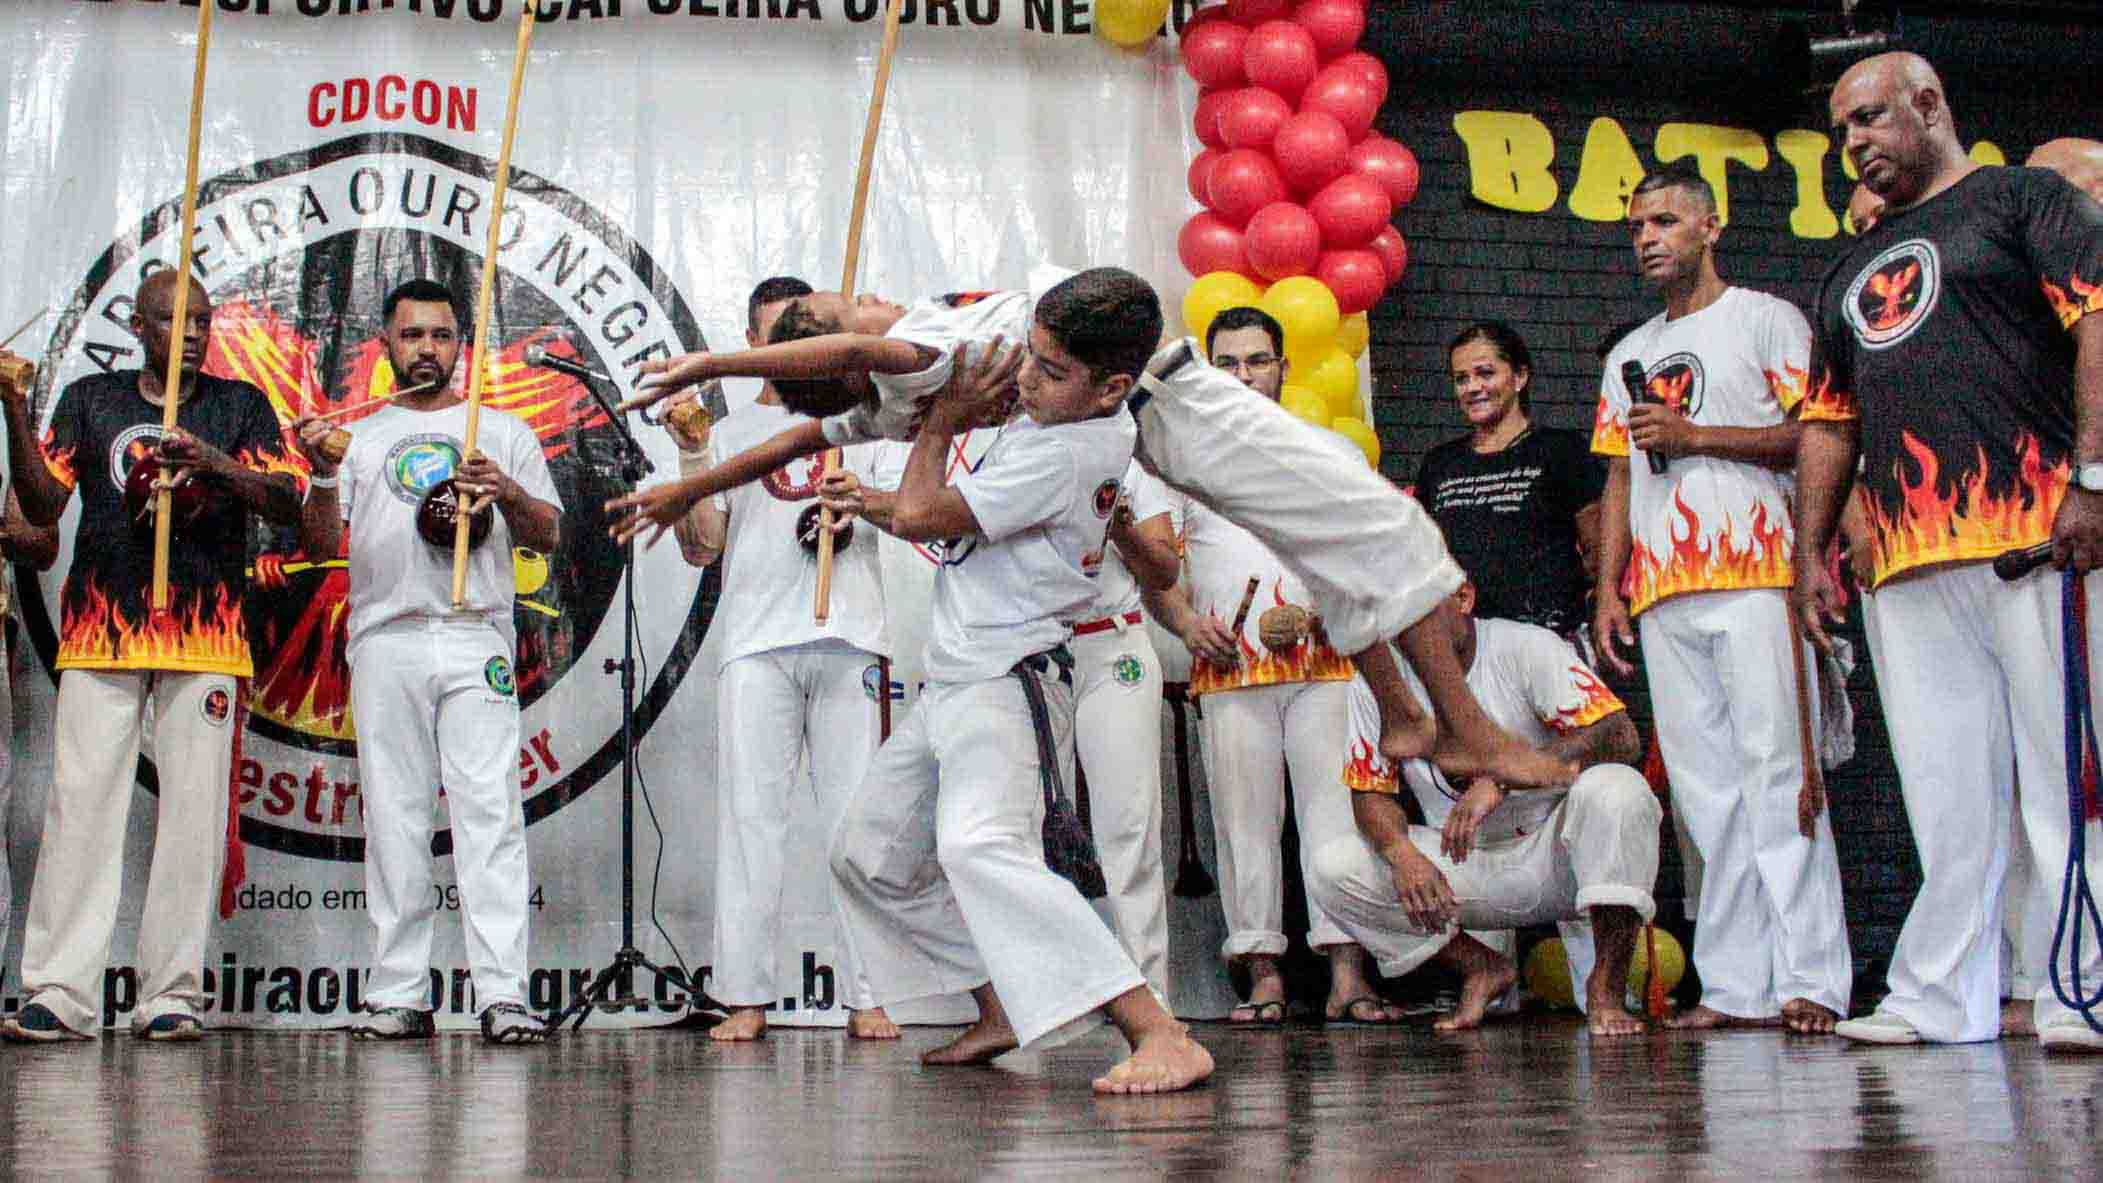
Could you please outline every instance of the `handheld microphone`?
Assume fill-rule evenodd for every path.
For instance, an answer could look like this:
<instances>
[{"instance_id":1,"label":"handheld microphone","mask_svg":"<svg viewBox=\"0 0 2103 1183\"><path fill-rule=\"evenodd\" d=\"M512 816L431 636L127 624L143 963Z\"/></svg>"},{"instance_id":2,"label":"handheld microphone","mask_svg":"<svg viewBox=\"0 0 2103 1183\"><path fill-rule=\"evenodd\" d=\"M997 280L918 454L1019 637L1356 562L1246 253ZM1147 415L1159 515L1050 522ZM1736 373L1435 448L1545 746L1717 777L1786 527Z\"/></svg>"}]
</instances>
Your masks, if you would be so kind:
<instances>
[{"instance_id":1,"label":"handheld microphone","mask_svg":"<svg viewBox=\"0 0 2103 1183\"><path fill-rule=\"evenodd\" d=\"M2030 547L2003 553L1994 559L1992 565L1995 574L2004 581L2012 582L2021 579L2052 560L2052 544L2049 540Z\"/></svg>"},{"instance_id":2,"label":"handheld microphone","mask_svg":"<svg viewBox=\"0 0 2103 1183\"><path fill-rule=\"evenodd\" d=\"M1662 400L1649 389L1644 368L1640 361L1632 359L1623 362L1622 377L1633 406L1647 403L1662 405ZM1669 463L1668 458L1661 454L1647 451L1646 455L1650 471L1655 475L1664 475Z\"/></svg>"},{"instance_id":3,"label":"handheld microphone","mask_svg":"<svg viewBox=\"0 0 2103 1183\"><path fill-rule=\"evenodd\" d=\"M529 366L548 369L587 382L612 383L612 378L590 369L573 360L551 354L544 347L534 346L526 350L525 361Z\"/></svg>"}]
</instances>

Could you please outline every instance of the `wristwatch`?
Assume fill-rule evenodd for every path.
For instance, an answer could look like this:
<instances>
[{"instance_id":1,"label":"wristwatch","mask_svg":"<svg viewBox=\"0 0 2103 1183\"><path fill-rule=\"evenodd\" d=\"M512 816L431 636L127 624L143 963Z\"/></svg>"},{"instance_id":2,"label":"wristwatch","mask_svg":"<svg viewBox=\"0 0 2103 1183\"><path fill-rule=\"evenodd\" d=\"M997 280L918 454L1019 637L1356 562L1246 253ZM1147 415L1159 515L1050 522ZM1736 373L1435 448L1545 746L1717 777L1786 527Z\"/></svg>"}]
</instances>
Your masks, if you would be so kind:
<instances>
[{"instance_id":1,"label":"wristwatch","mask_svg":"<svg viewBox=\"0 0 2103 1183\"><path fill-rule=\"evenodd\" d=\"M2073 469L2073 482L2076 487L2084 491L2094 493L2103 493L2103 461L2078 462Z\"/></svg>"}]
</instances>

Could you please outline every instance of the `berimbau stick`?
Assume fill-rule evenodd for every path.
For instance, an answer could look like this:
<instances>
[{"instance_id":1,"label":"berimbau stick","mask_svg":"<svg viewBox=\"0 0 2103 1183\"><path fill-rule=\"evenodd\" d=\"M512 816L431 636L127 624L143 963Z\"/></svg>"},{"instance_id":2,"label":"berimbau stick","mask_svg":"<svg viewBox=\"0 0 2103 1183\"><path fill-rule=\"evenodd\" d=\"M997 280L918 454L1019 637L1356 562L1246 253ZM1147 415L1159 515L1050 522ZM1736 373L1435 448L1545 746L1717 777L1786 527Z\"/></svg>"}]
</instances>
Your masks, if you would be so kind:
<instances>
[{"instance_id":1,"label":"berimbau stick","mask_svg":"<svg viewBox=\"0 0 2103 1183\"><path fill-rule=\"evenodd\" d=\"M397 399L425 393L439 386L438 382L428 382L414 387L394 391L387 394L353 403L314 415L314 420L327 421L361 411L390 404Z\"/></svg>"},{"instance_id":2,"label":"berimbau stick","mask_svg":"<svg viewBox=\"0 0 2103 1183\"><path fill-rule=\"evenodd\" d=\"M186 175L175 269L179 277L174 286L171 334L163 388L163 435L173 432L177 426L181 389L182 362L188 327L191 266L195 231L203 105L213 3L200 3L186 150ZM155 531L150 606L154 613L166 612L169 607L169 574L172 537L172 489L163 485L155 494Z\"/></svg>"},{"instance_id":3,"label":"berimbau stick","mask_svg":"<svg viewBox=\"0 0 2103 1183\"><path fill-rule=\"evenodd\" d=\"M0 349L5 349L36 323L48 315L51 309L47 307L36 313L0 342Z\"/></svg>"},{"instance_id":4,"label":"berimbau stick","mask_svg":"<svg viewBox=\"0 0 2103 1183\"><path fill-rule=\"evenodd\" d=\"M533 0L523 0L499 157L496 167L475 321L474 363L470 375L462 460L475 454L478 442L479 416L489 364L490 326L501 230L525 69L535 21ZM465 498L456 494L457 507L451 593L452 607L464 607L471 518Z\"/></svg>"},{"instance_id":5,"label":"berimbau stick","mask_svg":"<svg viewBox=\"0 0 2103 1183\"><path fill-rule=\"evenodd\" d=\"M841 292L850 299L854 293L877 139L899 32L903 0L888 0L886 19L876 69L872 99L868 109L857 169L856 185L852 201ZM817 574L814 601L814 621L820 624L827 623L834 559L833 511L824 508L817 543ZM834 447L823 454L820 481L837 471L842 452Z\"/></svg>"}]
</instances>

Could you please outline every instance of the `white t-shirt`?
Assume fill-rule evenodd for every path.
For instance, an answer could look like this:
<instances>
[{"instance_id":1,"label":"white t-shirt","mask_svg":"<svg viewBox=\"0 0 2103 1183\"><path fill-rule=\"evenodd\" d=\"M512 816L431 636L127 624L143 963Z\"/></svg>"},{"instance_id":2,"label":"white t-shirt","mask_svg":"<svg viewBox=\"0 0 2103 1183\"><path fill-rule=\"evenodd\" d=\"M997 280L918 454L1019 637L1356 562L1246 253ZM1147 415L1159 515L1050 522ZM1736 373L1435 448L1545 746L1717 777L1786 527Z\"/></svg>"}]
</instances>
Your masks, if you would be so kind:
<instances>
[{"instance_id":1,"label":"white t-shirt","mask_svg":"<svg viewBox=\"0 0 2103 1183\"><path fill-rule=\"evenodd\" d=\"M1137 430L1131 416L1119 413L1075 423L1044 427L1024 415L1011 422L975 468L958 472L951 483L964 497L981 529L977 536L943 542L930 548L939 561L932 597L932 617L924 667L928 680L954 683L1004 676L1019 660L1066 642L1073 624L1090 619L1118 482L1130 461Z\"/></svg>"},{"instance_id":2,"label":"white t-shirt","mask_svg":"<svg viewBox=\"0 0 2103 1183\"><path fill-rule=\"evenodd\" d=\"M903 441L911 439L927 402L940 393L952 375L956 349L965 348L967 362L976 362L998 337L1003 347L1027 346L1035 303L1049 289L1075 273L1049 264L1031 269L1028 290L961 292L947 294L913 304L884 335L936 350L937 358L923 370L906 374L870 374L876 398L821 421L826 440L837 446L882 439Z\"/></svg>"},{"instance_id":3,"label":"white t-shirt","mask_svg":"<svg viewBox=\"0 0 2103 1183\"><path fill-rule=\"evenodd\" d=\"M834 638L873 654L889 654L876 531L867 522L856 522L852 540L845 550L836 550L827 624L817 624L813 614L817 570L816 555L797 540L797 527L802 514L814 504L823 455L798 459L760 479L715 496L717 507L728 514L722 589L713 627L723 631L722 660ZM714 466L771 437L802 417L779 406L752 402L713 426L708 443L709 463ZM906 451L901 444L879 443L846 448L841 463L866 485L881 489L896 488Z\"/></svg>"},{"instance_id":4,"label":"white t-shirt","mask_svg":"<svg viewBox=\"0 0 2103 1183\"><path fill-rule=\"evenodd\" d=\"M1521 740L1536 747L1624 710L1624 705L1560 636L1542 627L1501 619L1477 620L1477 647L1466 682L1489 717ZM1564 795L1560 792L1530 790L1510 792L1477 831L1483 842L1506 840L1538 829ZM1455 787L1429 760L1404 762L1400 775L1417 797L1429 826L1441 829L1466 785ZM1352 752L1377 751L1378 711L1362 682L1354 687ZM1401 669L1420 702L1429 702L1424 685L1405 662ZM1348 767L1345 782L1363 790L1394 792L1392 779L1385 786L1352 784Z\"/></svg>"},{"instance_id":5,"label":"white t-shirt","mask_svg":"<svg viewBox=\"0 0 2103 1183\"><path fill-rule=\"evenodd\" d=\"M1673 595L1699 591L1789 587L1792 582L1791 476L1763 466L1708 456L1673 458L1662 476L1651 473L1646 454L1633 454L1628 434L1629 397L1620 372L1625 361L1635 358L1645 367L1649 388L1699 425L1754 428L1780 425L1804 394L1810 347L1809 323L1794 305L1765 293L1733 287L1709 307L1672 321L1660 314L1627 335L1606 360L1592 442L1594 453L1629 458L1631 547L1624 589L1632 614Z\"/></svg>"},{"instance_id":6,"label":"white t-shirt","mask_svg":"<svg viewBox=\"0 0 2103 1183\"><path fill-rule=\"evenodd\" d=\"M453 475L462 455L467 408L464 403L431 413L389 405L352 426L352 442L340 467L339 501L348 527L350 575L348 645L353 656L361 640L382 624L405 617L458 615L451 605L452 551L430 546L415 529L416 511L426 491ZM514 569L512 536L501 511L494 511L489 537L469 554L464 613L484 615L510 639L514 637ZM520 418L485 406L481 410L478 447L533 498L561 507L539 438Z\"/></svg>"},{"instance_id":7,"label":"white t-shirt","mask_svg":"<svg viewBox=\"0 0 2103 1183\"><path fill-rule=\"evenodd\" d=\"M1104 560L1098 579L1098 594L1091 618L1119 617L1140 610L1142 601L1139 587L1114 544L1105 548ZM1138 523L1162 514L1175 514L1175 496L1156 478L1144 472L1135 461L1129 464L1123 477L1121 488Z\"/></svg>"},{"instance_id":8,"label":"white t-shirt","mask_svg":"<svg viewBox=\"0 0 2103 1183\"><path fill-rule=\"evenodd\" d=\"M1211 613L1230 629L1253 576L1259 580L1239 637L1243 660L1233 668L1219 668L1194 654L1189 686L1194 695L1272 684L1347 680L1354 675L1349 660L1330 645L1317 619L1297 644L1275 652L1262 641L1261 627L1265 614L1298 608L1312 617L1315 610L1312 594L1254 535L1194 499L1180 497L1183 545L1187 561L1188 590L1193 608L1200 614Z\"/></svg>"}]
</instances>

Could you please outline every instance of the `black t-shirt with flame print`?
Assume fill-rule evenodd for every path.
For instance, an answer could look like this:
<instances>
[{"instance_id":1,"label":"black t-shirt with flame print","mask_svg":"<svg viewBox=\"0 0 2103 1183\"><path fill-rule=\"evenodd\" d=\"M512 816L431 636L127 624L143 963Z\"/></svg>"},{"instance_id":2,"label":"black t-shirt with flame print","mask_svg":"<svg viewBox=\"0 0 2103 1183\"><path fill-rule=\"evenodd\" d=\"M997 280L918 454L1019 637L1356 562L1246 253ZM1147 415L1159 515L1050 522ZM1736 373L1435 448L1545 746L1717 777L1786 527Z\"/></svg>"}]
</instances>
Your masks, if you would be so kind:
<instances>
[{"instance_id":1,"label":"black t-shirt with flame print","mask_svg":"<svg viewBox=\"0 0 2103 1183\"><path fill-rule=\"evenodd\" d=\"M1886 216L1839 257L1820 287L1809 391L1798 412L1804 420L1859 421L1878 583L1917 566L1982 560L2046 540L2068 483L2074 440L2074 342L2068 330L2085 315L2103 307L2103 208L2049 170L1984 166L1915 208Z\"/></svg>"},{"instance_id":2,"label":"black t-shirt with flame print","mask_svg":"<svg viewBox=\"0 0 2103 1183\"><path fill-rule=\"evenodd\" d=\"M176 529L170 553L170 612L157 620L149 610L153 560L153 529L128 519L123 490L130 469L153 450L162 432L162 409L138 394L138 371L120 371L77 379L62 392L43 443L45 465L56 479L79 493L80 515L61 604L57 668L181 671L251 676L252 661L242 612L249 538L247 511L226 489L207 486L200 516ZM178 425L256 472L290 474L303 493L307 471L304 457L288 445L267 395L248 383L202 375L195 391L179 408Z\"/></svg>"}]
</instances>

